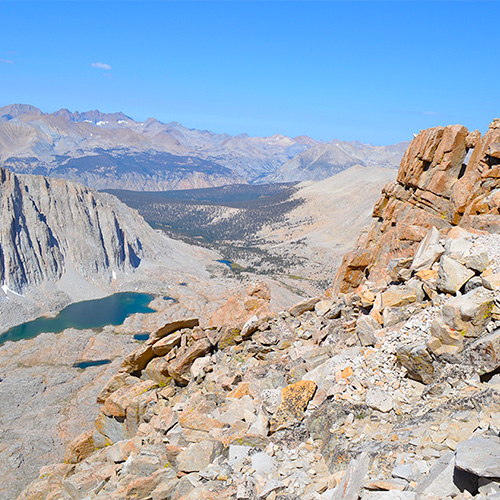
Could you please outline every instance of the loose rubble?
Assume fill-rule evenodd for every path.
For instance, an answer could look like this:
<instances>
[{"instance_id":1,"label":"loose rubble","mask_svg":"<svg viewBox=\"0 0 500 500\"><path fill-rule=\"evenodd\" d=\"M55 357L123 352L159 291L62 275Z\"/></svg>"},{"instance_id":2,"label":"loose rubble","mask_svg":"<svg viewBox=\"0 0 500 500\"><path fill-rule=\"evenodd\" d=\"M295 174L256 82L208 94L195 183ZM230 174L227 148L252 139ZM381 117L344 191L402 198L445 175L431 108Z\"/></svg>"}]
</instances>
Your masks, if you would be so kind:
<instances>
[{"instance_id":1,"label":"loose rubble","mask_svg":"<svg viewBox=\"0 0 500 500\"><path fill-rule=\"evenodd\" d=\"M21 494L20 499L102 499L371 500L500 499L500 292L493 277L500 268L498 236L470 226L464 230L450 214L445 225L398 227L414 240L412 251L392 259L382 274L377 267L383 259L373 255L373 249L357 253L336 279L345 280L321 297L313 298L277 315L265 314L258 283L241 300L258 304L259 315L252 315L252 308L228 304L214 316L228 319L232 307L237 307L236 322L199 326L196 321L165 325L125 358L120 370L101 391L98 400L103 405L94 427L69 445L64 462L43 468L38 479ZM458 126L421 133L410 146L398 178L410 182L419 162L429 181L418 189L446 191L463 213L471 213L451 196L458 176L451 181L444 173L443 162L453 166L472 143L496 159L494 145ZM490 135L496 137L500 122L493 122ZM412 210L399 207L408 218ZM483 158L474 153L476 164ZM498 227L490 220L489 229Z\"/></svg>"}]
</instances>

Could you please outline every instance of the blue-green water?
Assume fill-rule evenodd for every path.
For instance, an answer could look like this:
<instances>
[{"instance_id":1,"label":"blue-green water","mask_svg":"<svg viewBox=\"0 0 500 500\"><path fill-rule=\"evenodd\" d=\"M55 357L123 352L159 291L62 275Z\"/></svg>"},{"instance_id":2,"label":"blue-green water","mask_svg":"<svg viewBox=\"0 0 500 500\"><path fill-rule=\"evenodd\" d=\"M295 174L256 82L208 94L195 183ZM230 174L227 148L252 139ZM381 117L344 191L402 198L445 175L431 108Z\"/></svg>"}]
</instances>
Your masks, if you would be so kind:
<instances>
[{"instance_id":1,"label":"blue-green water","mask_svg":"<svg viewBox=\"0 0 500 500\"><path fill-rule=\"evenodd\" d=\"M134 334L133 337L134 340L143 341L145 341L149 339L150 335L149 333L141 333L139 334Z\"/></svg>"},{"instance_id":2,"label":"blue-green water","mask_svg":"<svg viewBox=\"0 0 500 500\"><path fill-rule=\"evenodd\" d=\"M154 296L148 294L129 292L115 294L101 299L85 301L72 304L64 309L54 318L41 317L35 320L17 326L0 335L0 345L7 341L14 341L33 338L43 332L49 332L58 333L67 328L85 329L100 328L106 325L121 325L129 315L136 313L149 313L155 311L147 306L153 300Z\"/></svg>"},{"instance_id":3,"label":"blue-green water","mask_svg":"<svg viewBox=\"0 0 500 500\"><path fill-rule=\"evenodd\" d=\"M100 359L102 360L86 361L78 362L73 364L73 367L83 369L90 368L88 367L100 366L105 365L111 363L111 359Z\"/></svg>"}]
</instances>

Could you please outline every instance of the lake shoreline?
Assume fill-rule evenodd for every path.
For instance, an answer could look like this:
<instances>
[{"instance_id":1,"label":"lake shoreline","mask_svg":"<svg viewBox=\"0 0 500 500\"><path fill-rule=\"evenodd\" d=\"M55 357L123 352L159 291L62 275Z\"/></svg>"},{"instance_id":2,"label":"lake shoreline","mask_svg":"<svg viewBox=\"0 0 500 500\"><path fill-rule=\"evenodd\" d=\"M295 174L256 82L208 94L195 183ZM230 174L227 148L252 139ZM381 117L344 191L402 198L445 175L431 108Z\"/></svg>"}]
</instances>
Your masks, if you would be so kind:
<instances>
[{"instance_id":1,"label":"lake shoreline","mask_svg":"<svg viewBox=\"0 0 500 500\"><path fill-rule=\"evenodd\" d=\"M101 329L107 325L121 325L130 315L138 313L152 313L156 310L148 306L155 298L154 294L131 292L118 292L105 297L76 302L67 306L56 314L43 315L33 320L16 325L0 335L0 346L6 342L34 338L42 333L59 333L69 328L82 329Z\"/></svg>"}]
</instances>

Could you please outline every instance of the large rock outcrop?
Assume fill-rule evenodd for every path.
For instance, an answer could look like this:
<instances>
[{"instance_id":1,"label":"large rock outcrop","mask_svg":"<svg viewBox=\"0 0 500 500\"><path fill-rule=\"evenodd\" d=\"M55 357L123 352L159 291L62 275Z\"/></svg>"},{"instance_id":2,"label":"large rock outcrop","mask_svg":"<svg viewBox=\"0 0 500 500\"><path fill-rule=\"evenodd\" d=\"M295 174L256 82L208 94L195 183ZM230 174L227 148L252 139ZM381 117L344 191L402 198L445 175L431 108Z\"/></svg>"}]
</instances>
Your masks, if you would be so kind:
<instances>
[{"instance_id":1,"label":"large rock outcrop","mask_svg":"<svg viewBox=\"0 0 500 500\"><path fill-rule=\"evenodd\" d=\"M354 250L345 256L335 282L335 290L341 292L355 290L366 277L375 280L388 277L387 269L403 259L412 258L417 245L433 226L445 232L457 225L491 232L500 230L497 216L500 212L500 120L495 118L483 138L478 131L470 132L461 125L433 128L420 132L411 143L402 160L396 182L387 184L373 211L374 222L360 237Z\"/></svg>"},{"instance_id":2,"label":"large rock outcrop","mask_svg":"<svg viewBox=\"0 0 500 500\"><path fill-rule=\"evenodd\" d=\"M91 280L102 279L111 280L113 272L123 271L128 272L138 267L149 244L142 239L148 237L155 238L155 234L139 216L125 207L112 196L98 193L82 185L58 179L49 179L39 176L20 176L0 168L0 205L1 209L0 232L0 283L17 293L46 281L57 281L66 272L73 269L84 278Z\"/></svg>"}]
</instances>

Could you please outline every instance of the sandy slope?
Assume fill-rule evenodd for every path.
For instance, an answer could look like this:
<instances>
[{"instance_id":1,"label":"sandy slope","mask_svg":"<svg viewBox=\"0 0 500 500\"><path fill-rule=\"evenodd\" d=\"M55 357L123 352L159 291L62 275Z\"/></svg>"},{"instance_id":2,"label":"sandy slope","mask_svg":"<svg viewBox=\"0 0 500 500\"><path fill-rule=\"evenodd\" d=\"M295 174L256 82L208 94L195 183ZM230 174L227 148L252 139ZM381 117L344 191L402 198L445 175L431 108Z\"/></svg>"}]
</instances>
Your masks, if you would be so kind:
<instances>
[{"instance_id":1,"label":"sandy slope","mask_svg":"<svg viewBox=\"0 0 500 500\"><path fill-rule=\"evenodd\" d=\"M265 228L259 235L263 240L267 240L269 249L282 254L292 253L306 258L308 263L302 269L297 271L302 277L318 279L321 275L325 279L332 278L343 254L352 247L363 227L370 223L373 206L380 195L380 191L387 182L395 179L397 172L391 169L354 166L330 178L316 182L303 182L295 196L304 200L303 204L289 213L283 221Z\"/></svg>"}]
</instances>

